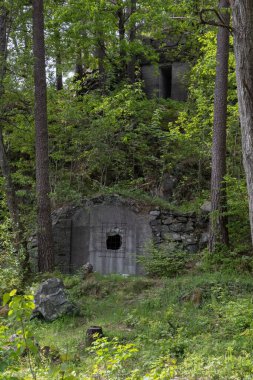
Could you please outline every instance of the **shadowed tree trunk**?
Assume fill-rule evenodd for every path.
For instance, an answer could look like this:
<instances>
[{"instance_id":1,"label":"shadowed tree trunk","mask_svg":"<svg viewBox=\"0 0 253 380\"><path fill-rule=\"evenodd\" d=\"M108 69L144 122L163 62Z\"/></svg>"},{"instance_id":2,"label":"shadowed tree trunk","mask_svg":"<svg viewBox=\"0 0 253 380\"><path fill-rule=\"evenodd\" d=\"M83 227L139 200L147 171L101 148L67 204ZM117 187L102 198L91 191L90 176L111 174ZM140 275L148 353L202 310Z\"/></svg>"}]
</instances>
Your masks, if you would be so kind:
<instances>
[{"instance_id":1,"label":"shadowed tree trunk","mask_svg":"<svg viewBox=\"0 0 253 380\"><path fill-rule=\"evenodd\" d=\"M218 28L217 41L216 74L214 101L214 122L213 131L212 154L211 198L211 214L210 227L209 250L213 252L218 242L227 245L229 241L228 237L227 222L227 218L224 214L227 209L226 192L226 186L224 180L226 173L226 134L227 112L228 73L229 43L229 29L221 26ZM228 0L220 0L219 4L219 8L224 24L228 26L230 21L229 6Z\"/></svg>"},{"instance_id":2,"label":"shadowed tree trunk","mask_svg":"<svg viewBox=\"0 0 253 380\"><path fill-rule=\"evenodd\" d=\"M251 228L251 237L253 243L253 0L229 0L232 8L233 22L234 46L236 61L237 90L238 94L239 108L242 139L242 147L244 166L246 175L249 203L249 216ZM239 193L237 197L241 197Z\"/></svg>"},{"instance_id":3,"label":"shadowed tree trunk","mask_svg":"<svg viewBox=\"0 0 253 380\"><path fill-rule=\"evenodd\" d=\"M34 63L35 100L35 124L36 146L36 184L37 206L37 228L38 250L38 266L40 272L52 271L54 267L53 244L51 212L49 193L50 193L49 174L48 138L47 117L47 95L45 65L44 23L43 6L43 0L33 0L33 41Z\"/></svg>"},{"instance_id":4,"label":"shadowed tree trunk","mask_svg":"<svg viewBox=\"0 0 253 380\"><path fill-rule=\"evenodd\" d=\"M56 90L59 91L63 89L63 79L62 70L61 47L61 40L59 31L56 31L55 33L55 37L56 55Z\"/></svg>"},{"instance_id":5,"label":"shadowed tree trunk","mask_svg":"<svg viewBox=\"0 0 253 380\"><path fill-rule=\"evenodd\" d=\"M131 56L131 60L128 63L127 69L128 77L130 82L133 83L135 82L135 71L136 57L133 53ZM135 23L133 23L130 29L129 36L129 40L130 44L134 42L136 38L136 27ZM130 13L132 16L136 11L136 0L131 0L131 4Z\"/></svg>"}]
</instances>

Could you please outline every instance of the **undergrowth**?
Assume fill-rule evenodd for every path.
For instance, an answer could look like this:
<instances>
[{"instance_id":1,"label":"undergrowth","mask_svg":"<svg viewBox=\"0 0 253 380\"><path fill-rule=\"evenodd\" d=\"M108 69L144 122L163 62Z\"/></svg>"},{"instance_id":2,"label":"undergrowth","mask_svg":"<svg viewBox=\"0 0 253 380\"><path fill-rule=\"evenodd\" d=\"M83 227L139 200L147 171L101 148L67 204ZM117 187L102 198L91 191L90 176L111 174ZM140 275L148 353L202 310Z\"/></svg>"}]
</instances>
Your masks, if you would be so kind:
<instances>
[{"instance_id":1,"label":"undergrowth","mask_svg":"<svg viewBox=\"0 0 253 380\"><path fill-rule=\"evenodd\" d=\"M155 279L142 277L104 276L92 274L83 279L79 276L62 276L70 298L79 306L79 315L63 317L51 323L47 323L40 320L24 320L24 327L29 333L31 352L31 365L37 379L126 379L130 380L173 379L252 379L253 369L252 355L253 351L252 337L253 333L253 307L252 296L253 288L252 275L225 271L192 275L187 274L172 278ZM1 318L1 345L0 355L4 355L6 365L1 374L0 379L33 379L29 368L28 353L29 347L22 342L22 330L11 344L13 356L13 347L18 341L23 353L15 356L15 361L8 357L11 337L19 331L20 320L15 319L15 315L20 315L17 307L12 318ZM102 327L105 337L89 348L86 343L86 329L93 325ZM12 292L12 298L17 296Z\"/></svg>"}]
</instances>

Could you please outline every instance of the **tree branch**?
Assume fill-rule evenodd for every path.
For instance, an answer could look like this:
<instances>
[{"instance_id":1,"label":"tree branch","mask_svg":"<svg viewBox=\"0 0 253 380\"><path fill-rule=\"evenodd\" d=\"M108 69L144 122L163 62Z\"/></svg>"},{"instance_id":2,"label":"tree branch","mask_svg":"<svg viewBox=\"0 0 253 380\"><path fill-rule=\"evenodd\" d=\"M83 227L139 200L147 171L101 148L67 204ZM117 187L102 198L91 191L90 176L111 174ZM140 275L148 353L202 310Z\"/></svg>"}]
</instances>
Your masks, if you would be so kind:
<instances>
[{"instance_id":1,"label":"tree branch","mask_svg":"<svg viewBox=\"0 0 253 380\"><path fill-rule=\"evenodd\" d=\"M227 28L230 32L231 33L233 32L233 28L229 25L226 25L222 17L219 12L215 9L213 8L209 8L211 9L202 9L199 13L200 19L202 24L210 25L214 26ZM216 16L220 22L217 22L212 20L208 20L204 19L204 14L209 12L213 12Z\"/></svg>"}]
</instances>

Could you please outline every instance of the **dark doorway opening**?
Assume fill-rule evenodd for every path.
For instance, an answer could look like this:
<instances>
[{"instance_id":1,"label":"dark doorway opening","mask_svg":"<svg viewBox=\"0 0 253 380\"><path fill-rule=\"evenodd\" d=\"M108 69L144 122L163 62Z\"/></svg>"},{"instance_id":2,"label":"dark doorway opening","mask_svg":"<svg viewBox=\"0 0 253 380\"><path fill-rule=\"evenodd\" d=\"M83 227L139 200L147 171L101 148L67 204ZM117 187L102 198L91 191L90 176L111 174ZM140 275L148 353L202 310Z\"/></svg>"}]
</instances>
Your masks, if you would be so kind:
<instances>
[{"instance_id":1,"label":"dark doorway opening","mask_svg":"<svg viewBox=\"0 0 253 380\"><path fill-rule=\"evenodd\" d=\"M122 244L122 239L120 235L116 234L117 235L112 235L107 237L106 245L108 250L116 250L120 249L120 248Z\"/></svg>"},{"instance_id":2,"label":"dark doorway opening","mask_svg":"<svg viewBox=\"0 0 253 380\"><path fill-rule=\"evenodd\" d=\"M172 66L170 65L166 65L168 66L161 66L160 69L159 88L159 96L166 99L171 97L172 83Z\"/></svg>"}]
</instances>

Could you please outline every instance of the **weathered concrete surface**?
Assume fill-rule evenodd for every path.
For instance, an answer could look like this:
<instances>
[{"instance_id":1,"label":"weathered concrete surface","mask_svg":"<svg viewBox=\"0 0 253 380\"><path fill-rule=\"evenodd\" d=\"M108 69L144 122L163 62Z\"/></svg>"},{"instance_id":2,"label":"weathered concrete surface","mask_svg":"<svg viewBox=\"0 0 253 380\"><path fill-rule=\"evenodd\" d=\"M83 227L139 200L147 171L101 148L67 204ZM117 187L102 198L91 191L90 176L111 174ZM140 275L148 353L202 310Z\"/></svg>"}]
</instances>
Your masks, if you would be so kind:
<instances>
[{"instance_id":1,"label":"weathered concrete surface","mask_svg":"<svg viewBox=\"0 0 253 380\"><path fill-rule=\"evenodd\" d=\"M163 65L165 64L157 65L157 66L150 64L143 65L141 69L141 73L144 84L144 88L145 92L149 98L156 97L167 98L171 98L175 100L182 101L187 101L187 88L185 79L185 75L189 70L189 64L182 62L173 62L175 63Z\"/></svg>"},{"instance_id":2,"label":"weathered concrete surface","mask_svg":"<svg viewBox=\"0 0 253 380\"><path fill-rule=\"evenodd\" d=\"M171 94L171 98L175 100L184 101L188 100L187 99L187 87L185 83L186 82L185 77L185 76L189 70L189 66L187 63L175 62L172 66L172 73Z\"/></svg>"},{"instance_id":3,"label":"weathered concrete surface","mask_svg":"<svg viewBox=\"0 0 253 380\"><path fill-rule=\"evenodd\" d=\"M92 265L95 271L104 274L114 273L131 274L138 274L142 272L137 261L137 256L145 253L145 244L152 239L152 232L149 222L149 215L140 211L133 200L127 200L117 196L106 196L104 197L99 197L86 201L82 207L61 209L55 214L53 226L54 242L55 242L56 264L60 269L66 272L75 271L79 269L88 262ZM120 247L108 247L108 237L112 237L112 242L117 235L120 242Z\"/></svg>"},{"instance_id":4,"label":"weathered concrete surface","mask_svg":"<svg viewBox=\"0 0 253 380\"><path fill-rule=\"evenodd\" d=\"M159 97L159 69L153 65L149 64L145 65L143 65L141 69L142 78L144 82L144 89L146 94L148 98L151 98L155 96Z\"/></svg>"}]
</instances>

